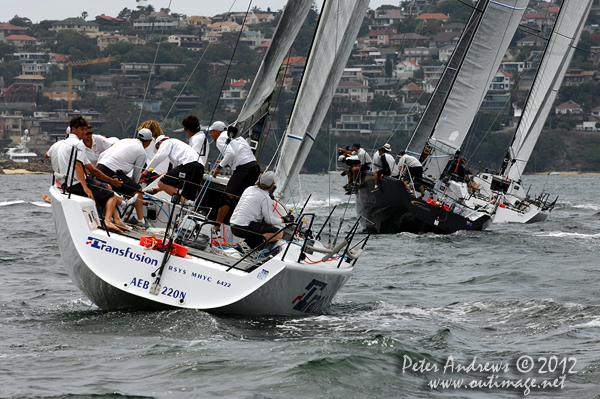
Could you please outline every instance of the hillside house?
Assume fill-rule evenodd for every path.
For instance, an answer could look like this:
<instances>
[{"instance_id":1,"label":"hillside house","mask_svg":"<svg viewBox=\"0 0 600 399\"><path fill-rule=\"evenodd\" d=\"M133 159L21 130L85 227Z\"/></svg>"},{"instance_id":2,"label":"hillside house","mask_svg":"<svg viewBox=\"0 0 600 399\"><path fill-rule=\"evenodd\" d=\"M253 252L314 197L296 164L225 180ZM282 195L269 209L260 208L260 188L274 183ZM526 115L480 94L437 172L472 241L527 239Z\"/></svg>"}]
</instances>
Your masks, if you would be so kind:
<instances>
[{"instance_id":1,"label":"hillside house","mask_svg":"<svg viewBox=\"0 0 600 399\"><path fill-rule=\"evenodd\" d=\"M415 47L413 48L405 48L403 53L401 57L402 61L411 60L415 61L419 63L425 61L430 60L439 56L439 50L434 47Z\"/></svg>"},{"instance_id":2,"label":"hillside house","mask_svg":"<svg viewBox=\"0 0 600 399\"><path fill-rule=\"evenodd\" d=\"M511 73L504 71L498 70L495 75L490 85L489 90L504 91L510 90L512 86L512 82L513 76Z\"/></svg>"},{"instance_id":3,"label":"hillside house","mask_svg":"<svg viewBox=\"0 0 600 399\"><path fill-rule=\"evenodd\" d=\"M99 32L99 26L96 22L92 22L86 21L78 16L74 18L68 18L64 20L52 23L51 28L49 29L59 32L63 30L72 30L92 36L96 36Z\"/></svg>"},{"instance_id":4,"label":"hillside house","mask_svg":"<svg viewBox=\"0 0 600 399\"><path fill-rule=\"evenodd\" d=\"M583 117L583 108L577 103L571 100L568 101L555 107L555 115L573 115Z\"/></svg>"},{"instance_id":5,"label":"hillside house","mask_svg":"<svg viewBox=\"0 0 600 399\"><path fill-rule=\"evenodd\" d=\"M364 40L366 45L373 46L386 46L390 45L390 36L396 35L396 31L388 29L383 29L379 30L373 30L368 33Z\"/></svg>"},{"instance_id":6,"label":"hillside house","mask_svg":"<svg viewBox=\"0 0 600 399\"><path fill-rule=\"evenodd\" d=\"M439 21L446 22L449 18L450 17L442 13L423 13L416 18L416 20L428 22L431 21Z\"/></svg>"},{"instance_id":7,"label":"hillside house","mask_svg":"<svg viewBox=\"0 0 600 399\"><path fill-rule=\"evenodd\" d=\"M407 61L402 61L396 64L396 66L392 73L393 76L399 78L413 78L415 71L421 69L421 65L417 62L412 60L405 60Z\"/></svg>"},{"instance_id":8,"label":"hillside house","mask_svg":"<svg viewBox=\"0 0 600 399\"><path fill-rule=\"evenodd\" d=\"M184 20L185 23L190 26L197 27L206 27L211 24L213 23L212 19L208 17L202 16L192 16L185 19Z\"/></svg>"},{"instance_id":9,"label":"hillside house","mask_svg":"<svg viewBox=\"0 0 600 399\"><path fill-rule=\"evenodd\" d=\"M15 35L12 35L5 37L5 41L9 44L14 46L15 50L20 51L25 50L29 47L36 46L37 40L36 38L26 35L19 34Z\"/></svg>"},{"instance_id":10,"label":"hillside house","mask_svg":"<svg viewBox=\"0 0 600 399\"><path fill-rule=\"evenodd\" d=\"M275 16L271 13L252 13L246 17L244 21L246 25L251 25L261 23L271 22L275 20Z\"/></svg>"},{"instance_id":11,"label":"hillside house","mask_svg":"<svg viewBox=\"0 0 600 399\"><path fill-rule=\"evenodd\" d=\"M585 83L589 83L597 80L597 71L584 71L580 69L571 69L566 73L563 81L563 85L568 86L579 85Z\"/></svg>"},{"instance_id":12,"label":"hillside house","mask_svg":"<svg viewBox=\"0 0 600 399\"><path fill-rule=\"evenodd\" d=\"M364 103L373 99L373 93L369 92L369 87L364 85L360 82L346 81L340 81L334 95L334 99L338 99L343 98L350 100L352 102L360 102Z\"/></svg>"}]
</instances>

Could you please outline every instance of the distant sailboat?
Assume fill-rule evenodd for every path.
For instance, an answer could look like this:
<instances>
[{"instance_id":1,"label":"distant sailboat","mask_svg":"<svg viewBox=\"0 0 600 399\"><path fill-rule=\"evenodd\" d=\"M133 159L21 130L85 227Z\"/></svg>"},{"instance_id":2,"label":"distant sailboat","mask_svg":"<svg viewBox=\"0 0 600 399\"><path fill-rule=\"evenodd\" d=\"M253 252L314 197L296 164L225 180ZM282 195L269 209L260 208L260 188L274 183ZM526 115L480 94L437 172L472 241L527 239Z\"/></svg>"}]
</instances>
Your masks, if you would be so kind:
<instances>
[{"instance_id":1,"label":"distant sailboat","mask_svg":"<svg viewBox=\"0 0 600 399\"><path fill-rule=\"evenodd\" d=\"M483 230L491 223L491 216L485 211L477 210L458 200L464 196L457 185L450 181L443 182L440 178L448 162L460 147L479 108L522 17L522 13L526 8L529 0L506 0L502 1L480 0L474 5L472 14L418 125L407 148L407 153L420 156L427 178L423 181L426 192L424 198L417 198L405 187L404 182L392 178L383 180L380 191L373 193L374 182L372 173L367 173L356 200L357 213L369 221L364 224L368 230L386 233L392 233L400 231L450 233L460 230Z\"/></svg>"},{"instance_id":2,"label":"distant sailboat","mask_svg":"<svg viewBox=\"0 0 600 399\"><path fill-rule=\"evenodd\" d=\"M549 202L547 192L531 197L523 187L521 177L556 97L572 58L592 5L593 0L564 0L561 6L546 47L513 139L506 154L499 174L481 173L473 179L480 187L479 191L472 199L474 205L485 206L491 202L495 207L494 222L532 223L545 220L557 201ZM556 175L560 172L551 172L547 175Z\"/></svg>"}]
</instances>

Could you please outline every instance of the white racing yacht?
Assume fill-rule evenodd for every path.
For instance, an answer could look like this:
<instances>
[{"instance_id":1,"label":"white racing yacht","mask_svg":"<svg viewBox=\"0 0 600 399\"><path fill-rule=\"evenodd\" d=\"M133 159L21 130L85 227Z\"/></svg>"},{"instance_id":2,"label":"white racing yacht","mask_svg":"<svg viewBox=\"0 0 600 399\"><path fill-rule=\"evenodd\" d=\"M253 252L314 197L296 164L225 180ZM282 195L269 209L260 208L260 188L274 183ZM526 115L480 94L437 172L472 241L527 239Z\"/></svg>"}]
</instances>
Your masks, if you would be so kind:
<instances>
[{"instance_id":1,"label":"white racing yacht","mask_svg":"<svg viewBox=\"0 0 600 399\"><path fill-rule=\"evenodd\" d=\"M322 312L353 273L356 262L370 236L356 237L359 221L355 223L343 237L331 237L333 242L328 249L320 241L320 233L313 232L314 216L297 210L295 222L286 226L283 239L274 244L264 244L249 252L236 249L237 238L226 234L227 240L211 236L214 223L203 214L192 212L193 207L180 206L177 195L170 199L150 195L144 198L145 216L155 227L120 234L104 230L98 208L92 200L74 195L54 185L49 189L61 255L69 275L77 287L101 309L141 309L192 308L219 314L260 315L302 315ZM368 0L327 0L320 15L315 38L308 58L306 75L317 74L319 79L303 79L296 103L326 109L309 118L304 117L306 109L290 119L286 140L300 141L301 136L319 126L331 99L310 93L327 91L331 84L338 81L368 6ZM238 119L228 130L231 139L247 133L251 147L255 148L267 115L279 68L312 5L313 0L295 0L288 3ZM292 184L282 183L281 178L297 182L298 167L283 168L280 163L291 161L303 164L306 153L294 149L283 151L276 169L278 187L290 193ZM207 195L195 201L202 209L218 207L218 198L226 185L228 177L220 176L214 178L207 172L203 182ZM283 199L274 211L284 215ZM286 194L276 194L281 200Z\"/></svg>"},{"instance_id":2,"label":"white racing yacht","mask_svg":"<svg viewBox=\"0 0 600 399\"><path fill-rule=\"evenodd\" d=\"M563 0L557 18L550 35L523 112L512 141L507 151L499 173L481 173L473 178L480 187L471 200L475 206L485 206L492 204L495 209L493 219L495 223L531 223L545 221L557 201L549 200L549 193L543 192L537 195L531 195L523 186L521 179L523 172L538 139L570 63L592 5L592 0Z\"/></svg>"}]
</instances>

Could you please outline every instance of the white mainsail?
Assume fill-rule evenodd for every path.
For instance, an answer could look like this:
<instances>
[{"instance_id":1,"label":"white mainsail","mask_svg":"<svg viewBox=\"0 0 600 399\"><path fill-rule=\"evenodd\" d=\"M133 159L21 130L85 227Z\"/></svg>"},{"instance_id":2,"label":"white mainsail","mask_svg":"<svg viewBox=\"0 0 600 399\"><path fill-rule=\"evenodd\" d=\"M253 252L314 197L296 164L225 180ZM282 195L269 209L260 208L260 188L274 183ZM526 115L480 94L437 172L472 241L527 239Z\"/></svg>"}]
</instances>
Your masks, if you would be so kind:
<instances>
[{"instance_id":1,"label":"white mainsail","mask_svg":"<svg viewBox=\"0 0 600 399\"><path fill-rule=\"evenodd\" d=\"M297 183L298 175L317 135L330 104L358 33L370 0L327 0L323 6L313 44L307 62L299 90L276 167L276 181L278 185L277 197L284 203L292 196L297 195Z\"/></svg>"},{"instance_id":2,"label":"white mainsail","mask_svg":"<svg viewBox=\"0 0 600 399\"><path fill-rule=\"evenodd\" d=\"M529 0L479 0L475 6L469 22L436 90L414 135L407 148L409 152L420 154L426 144L431 146L432 150L425 168L426 174L438 179L449 159L461 146L516 30Z\"/></svg>"},{"instance_id":3,"label":"white mainsail","mask_svg":"<svg viewBox=\"0 0 600 399\"><path fill-rule=\"evenodd\" d=\"M268 104L265 103L274 90L276 85L276 78L282 63L284 59L287 55L313 3L313 0L295 0L288 2L282 15L271 43L260 66L254 81L235 124L238 129L238 135L240 135L254 124L268 109Z\"/></svg>"},{"instance_id":4,"label":"white mainsail","mask_svg":"<svg viewBox=\"0 0 600 399\"><path fill-rule=\"evenodd\" d=\"M541 132L546 119L556 97L575 50L575 46L578 42L593 1L589 0L564 0L560 8L559 14L549 39L521 118L509 150L509 164L502 174L509 179L516 181L520 179L523 172Z\"/></svg>"}]
</instances>

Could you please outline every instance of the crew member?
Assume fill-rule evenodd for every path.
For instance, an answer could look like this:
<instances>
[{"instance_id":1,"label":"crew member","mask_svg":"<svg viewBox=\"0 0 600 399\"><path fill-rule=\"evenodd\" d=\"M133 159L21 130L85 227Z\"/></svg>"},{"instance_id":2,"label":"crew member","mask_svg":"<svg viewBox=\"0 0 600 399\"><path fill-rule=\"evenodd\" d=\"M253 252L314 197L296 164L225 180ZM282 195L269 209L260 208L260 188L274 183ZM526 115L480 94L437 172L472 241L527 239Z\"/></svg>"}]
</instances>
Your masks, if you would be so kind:
<instances>
[{"instance_id":1,"label":"crew member","mask_svg":"<svg viewBox=\"0 0 600 399\"><path fill-rule=\"evenodd\" d=\"M84 168L98 178L116 187L121 186L121 181L107 176L92 165L85 155L85 146L81 140L86 133L88 124L84 118L80 116L70 119L70 132L68 138L51 146L46 154L46 158L52 158L55 172L63 174L75 172L69 188L71 193L75 195L86 196L96 201L98 205L105 208L105 224L107 229L122 232L129 229L121 220L116 209L118 199L110 187L97 179L90 177L86 180ZM67 176L63 179L58 179L61 186L68 184L70 176Z\"/></svg>"},{"instance_id":2,"label":"crew member","mask_svg":"<svg viewBox=\"0 0 600 399\"><path fill-rule=\"evenodd\" d=\"M398 163L398 169L400 174L400 178L405 179L412 179L415 186L419 185L419 191L424 195L424 188L422 185L423 170L422 165L416 157L409 155L403 150L399 152L400 159Z\"/></svg>"},{"instance_id":3,"label":"crew member","mask_svg":"<svg viewBox=\"0 0 600 399\"><path fill-rule=\"evenodd\" d=\"M143 196L139 182L140 178L146 159L146 153L145 149L149 146L152 140L152 133L149 129L145 128L138 131L136 139L124 139L119 141L113 145L101 155L99 160L98 169L108 176L120 179L124 183L119 187L113 190L128 197L138 196L135 206L137 219L132 221L140 226L148 227L143 216Z\"/></svg>"},{"instance_id":4,"label":"crew member","mask_svg":"<svg viewBox=\"0 0 600 399\"><path fill-rule=\"evenodd\" d=\"M231 217L231 231L236 237L244 238L247 245L251 248L255 248L264 242L275 242L283 237L283 232L278 232L284 225L284 219L275 210L276 205L269 195L275 184L275 173L271 171L267 171L260 176L256 185L246 188L242 194L240 199Z\"/></svg>"},{"instance_id":5,"label":"crew member","mask_svg":"<svg viewBox=\"0 0 600 399\"><path fill-rule=\"evenodd\" d=\"M202 132L198 118L194 115L190 115L183 119L182 124L185 130L189 137L189 145L198 153L201 158L201 163L206 166L209 150L208 141L204 132Z\"/></svg>"},{"instance_id":6,"label":"crew member","mask_svg":"<svg viewBox=\"0 0 600 399\"><path fill-rule=\"evenodd\" d=\"M100 155L109 148L112 144L108 139L100 135L94 134L94 128L90 123L87 128L86 133L82 140L85 146L85 154L88 159L93 166L98 166L98 159Z\"/></svg>"},{"instance_id":7,"label":"crew member","mask_svg":"<svg viewBox=\"0 0 600 399\"><path fill-rule=\"evenodd\" d=\"M346 195L350 195L354 192L356 192L354 188L354 184L351 180L352 172L352 168L356 166L360 165L360 161L357 155L340 155L338 159L339 162L344 163L349 167L343 172L341 176L348 175L348 180L349 180L347 184L343 186Z\"/></svg>"},{"instance_id":8,"label":"crew member","mask_svg":"<svg viewBox=\"0 0 600 399\"><path fill-rule=\"evenodd\" d=\"M200 187L204 170L204 165L198 161L198 153L187 144L177 139L170 138L165 135L161 135L156 140L156 144L157 152L147 167L141 174L144 178L148 175L151 169L160 164L168 158L174 167L170 170L159 180L158 185L159 190L163 190L171 196L177 192L180 176L182 173L184 184L181 193L183 203L186 199L195 200Z\"/></svg>"},{"instance_id":9,"label":"crew member","mask_svg":"<svg viewBox=\"0 0 600 399\"><path fill-rule=\"evenodd\" d=\"M376 169L374 178L375 182L374 188L371 192L375 192L380 189L379 184L379 180L384 178L384 176L390 176L394 165L394 158L388 153L392 150L390 144L387 143L379 149L378 152L379 160L381 164L381 169Z\"/></svg>"},{"instance_id":10,"label":"crew member","mask_svg":"<svg viewBox=\"0 0 600 399\"><path fill-rule=\"evenodd\" d=\"M352 174L348 176L349 180L349 184L354 182L355 184L358 183L357 179L359 173L370 169L370 167L372 160L368 153L361 147L360 143L357 142L352 145L352 152L341 148L338 149L345 155L356 155L360 162L360 164L351 168Z\"/></svg>"},{"instance_id":11,"label":"crew member","mask_svg":"<svg viewBox=\"0 0 600 399\"><path fill-rule=\"evenodd\" d=\"M216 177L218 172L224 167L229 166L233 172L221 198L221 205L218 211L216 221L221 224L225 219L229 211L233 204L234 199L241 196L245 189L253 185L256 181L260 174L260 167L249 145L246 140L240 137L229 140L227 132L227 126L224 122L218 121L213 123L209 129L211 135L223 157L221 161L213 171L213 177Z\"/></svg>"}]
</instances>

